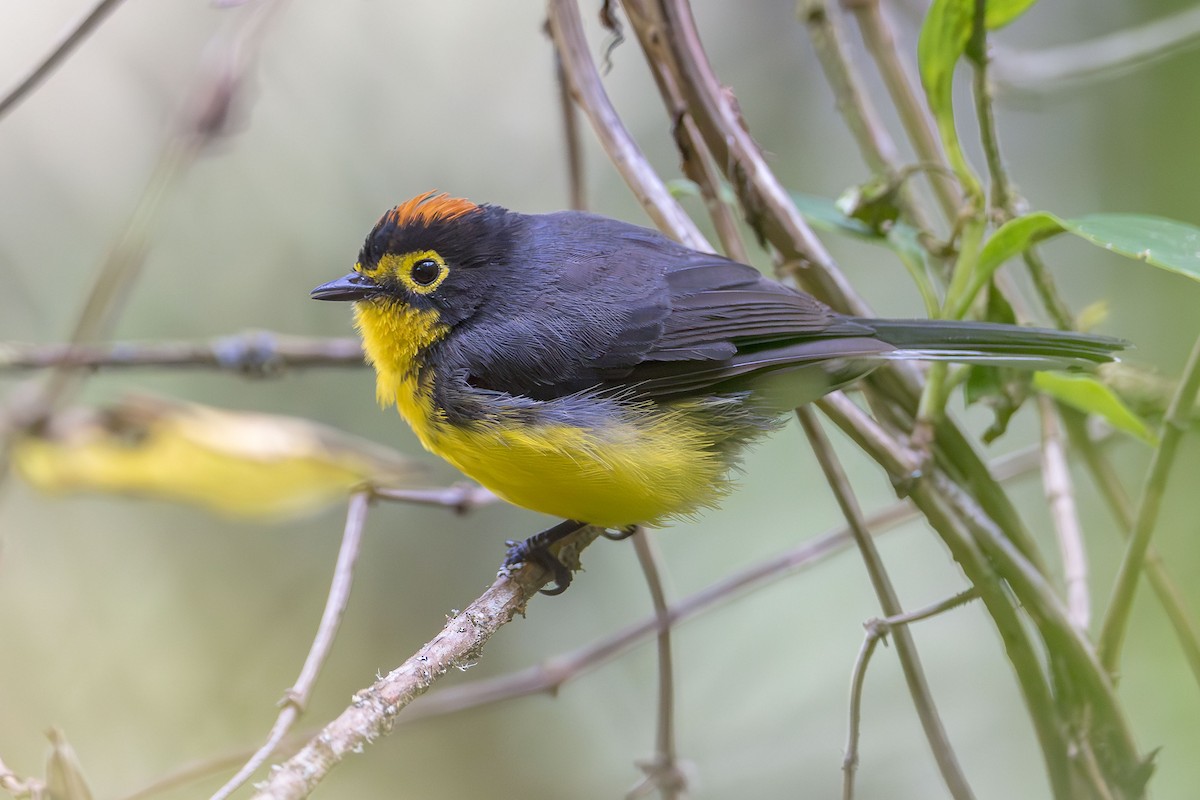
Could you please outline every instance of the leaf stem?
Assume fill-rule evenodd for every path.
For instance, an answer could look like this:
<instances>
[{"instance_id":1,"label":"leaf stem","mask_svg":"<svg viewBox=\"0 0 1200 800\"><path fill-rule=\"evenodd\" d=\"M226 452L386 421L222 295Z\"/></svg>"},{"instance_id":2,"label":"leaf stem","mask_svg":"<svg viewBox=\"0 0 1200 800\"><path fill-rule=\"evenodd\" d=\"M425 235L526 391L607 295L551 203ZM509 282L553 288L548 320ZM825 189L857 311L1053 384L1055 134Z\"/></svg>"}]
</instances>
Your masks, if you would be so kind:
<instances>
[{"instance_id":1,"label":"leaf stem","mask_svg":"<svg viewBox=\"0 0 1200 800\"><path fill-rule=\"evenodd\" d=\"M1190 410L1200 388L1200 337L1194 344L1180 383L1171 401L1161 426L1160 440L1151 460L1128 545L1114 583L1113 595L1103 621L1099 642L1099 654L1101 662L1111 675L1116 675L1138 581L1143 570L1147 552L1157 521L1170 472L1180 442L1188 426Z\"/></svg>"}]
</instances>

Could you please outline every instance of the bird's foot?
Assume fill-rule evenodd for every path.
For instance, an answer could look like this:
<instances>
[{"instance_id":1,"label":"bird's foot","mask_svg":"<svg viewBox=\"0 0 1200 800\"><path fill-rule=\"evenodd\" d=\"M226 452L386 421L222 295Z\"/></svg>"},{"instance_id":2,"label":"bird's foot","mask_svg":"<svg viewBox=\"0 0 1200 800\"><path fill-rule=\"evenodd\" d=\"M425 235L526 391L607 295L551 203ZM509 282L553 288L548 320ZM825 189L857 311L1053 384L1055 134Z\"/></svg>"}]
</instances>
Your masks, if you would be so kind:
<instances>
[{"instance_id":1,"label":"bird's foot","mask_svg":"<svg viewBox=\"0 0 1200 800\"><path fill-rule=\"evenodd\" d=\"M572 582L572 572L549 548L583 527L587 524L573 520L565 520L559 524L535 534L522 541L511 540L505 541L508 548L503 565L505 569L515 567L523 563L532 563L542 567L550 573L554 583L548 588L540 589L541 594L553 596L563 593Z\"/></svg>"}]
</instances>

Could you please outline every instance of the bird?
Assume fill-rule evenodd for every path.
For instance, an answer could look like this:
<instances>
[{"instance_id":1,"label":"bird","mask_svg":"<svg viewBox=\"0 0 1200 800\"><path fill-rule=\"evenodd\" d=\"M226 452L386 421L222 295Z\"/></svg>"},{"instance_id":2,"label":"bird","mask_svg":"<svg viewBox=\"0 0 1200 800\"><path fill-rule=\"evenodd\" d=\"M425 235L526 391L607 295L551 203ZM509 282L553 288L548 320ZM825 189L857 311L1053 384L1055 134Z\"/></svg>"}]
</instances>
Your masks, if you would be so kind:
<instances>
[{"instance_id":1,"label":"bird","mask_svg":"<svg viewBox=\"0 0 1200 800\"><path fill-rule=\"evenodd\" d=\"M572 575L546 548L586 524L618 532L692 516L728 495L740 456L749 445L780 427L789 411L853 382L884 363L900 360L952 361L1040 369L1074 369L1109 362L1127 342L1098 335L975 321L867 318L838 313L812 296L766 277L752 266L682 245L653 230L581 210L529 214L429 191L387 210L369 232L351 272L310 291L315 300L351 301L366 360L375 369L377 401L397 408L423 446L511 504L562 518L563 522L510 546L506 565L533 559L552 571L554 595L568 586Z\"/></svg>"}]
</instances>

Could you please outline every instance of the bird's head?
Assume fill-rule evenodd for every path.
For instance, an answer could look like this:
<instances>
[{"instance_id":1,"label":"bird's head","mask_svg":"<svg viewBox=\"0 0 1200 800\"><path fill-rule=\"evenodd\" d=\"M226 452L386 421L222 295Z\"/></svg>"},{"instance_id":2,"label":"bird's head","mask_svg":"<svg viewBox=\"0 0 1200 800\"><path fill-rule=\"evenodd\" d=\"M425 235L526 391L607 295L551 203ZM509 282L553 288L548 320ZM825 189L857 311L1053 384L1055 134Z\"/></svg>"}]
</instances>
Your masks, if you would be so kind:
<instances>
[{"instance_id":1,"label":"bird's head","mask_svg":"<svg viewBox=\"0 0 1200 800\"><path fill-rule=\"evenodd\" d=\"M481 205L429 191L397 206L383 215L367 237L352 272L313 289L310 296L323 300L355 301L359 311L372 306L381 313L420 313L449 328L472 316L494 287L495 275L507 264L512 245L513 214L496 206Z\"/></svg>"},{"instance_id":2,"label":"bird's head","mask_svg":"<svg viewBox=\"0 0 1200 800\"><path fill-rule=\"evenodd\" d=\"M489 206L430 192L396 206L381 217L366 239L352 272L311 290L314 299L353 301L356 326L360 331L368 360L377 368L379 399L386 404L394 401L397 385L418 371L429 347L447 336L457 326L475 315L488 298L502 292L512 253L515 223L521 217L497 206Z\"/></svg>"}]
</instances>

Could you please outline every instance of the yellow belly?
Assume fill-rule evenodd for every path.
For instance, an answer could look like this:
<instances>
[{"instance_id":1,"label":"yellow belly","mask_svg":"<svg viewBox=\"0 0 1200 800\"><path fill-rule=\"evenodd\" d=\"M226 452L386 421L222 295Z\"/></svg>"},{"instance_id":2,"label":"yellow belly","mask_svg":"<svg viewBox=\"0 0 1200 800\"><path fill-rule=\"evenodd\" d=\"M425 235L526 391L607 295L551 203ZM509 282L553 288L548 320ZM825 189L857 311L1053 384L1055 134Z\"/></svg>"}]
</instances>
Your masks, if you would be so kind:
<instances>
[{"instance_id":1,"label":"yellow belly","mask_svg":"<svg viewBox=\"0 0 1200 800\"><path fill-rule=\"evenodd\" d=\"M685 410L649 412L594 429L561 424L532 424L512 420L504 415L456 426L421 412L415 419L406 403L398 404L426 448L447 460L467 475L511 503L543 513L609 527L659 522L712 504L726 492L728 464L706 436L703 423L691 421Z\"/></svg>"},{"instance_id":2,"label":"yellow belly","mask_svg":"<svg viewBox=\"0 0 1200 800\"><path fill-rule=\"evenodd\" d=\"M596 414L597 406L579 396L548 401L543 410L484 406L483 413L452 423L444 410L434 408L431 396L432 374L426 373L420 386L413 365L418 353L445 333L430 313L358 302L355 313L369 359L377 371L377 396L384 405L395 403L426 449L445 459L473 479L511 503L543 513L609 527L658 522L714 504L727 492L729 466L739 443L767 429L760 424L743 431L724 423L701 401L664 405L648 403L619 406L619 414Z\"/></svg>"}]
</instances>

